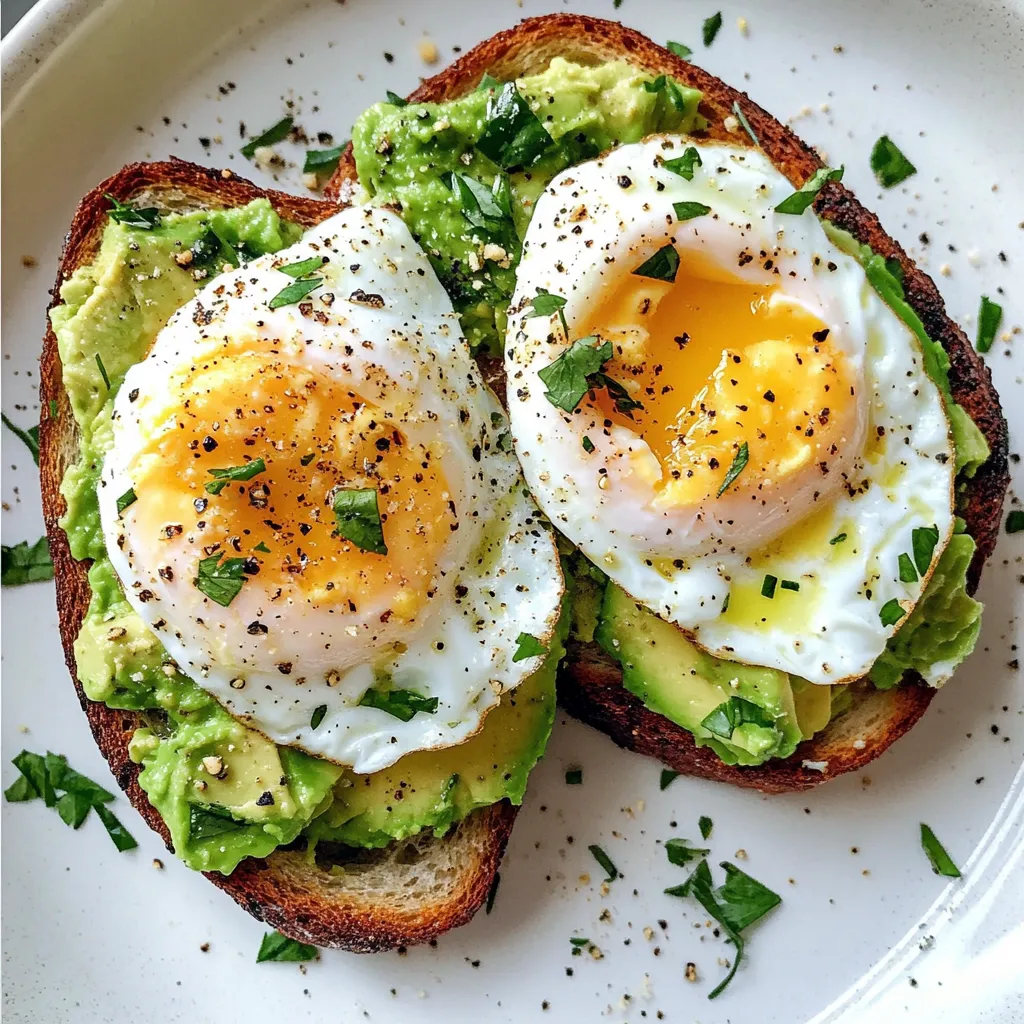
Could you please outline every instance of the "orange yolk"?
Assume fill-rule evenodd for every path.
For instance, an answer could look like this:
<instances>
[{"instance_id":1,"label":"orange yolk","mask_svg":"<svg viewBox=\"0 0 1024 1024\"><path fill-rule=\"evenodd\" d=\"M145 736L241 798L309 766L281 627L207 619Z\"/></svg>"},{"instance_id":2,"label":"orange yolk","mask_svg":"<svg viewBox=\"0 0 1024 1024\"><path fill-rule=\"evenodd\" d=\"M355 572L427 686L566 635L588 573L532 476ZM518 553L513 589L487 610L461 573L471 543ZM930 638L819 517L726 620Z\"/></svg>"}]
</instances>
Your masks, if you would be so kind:
<instances>
[{"instance_id":1,"label":"orange yolk","mask_svg":"<svg viewBox=\"0 0 1024 1024\"><path fill-rule=\"evenodd\" d=\"M661 467L657 504L696 505L716 496L744 441L748 445L749 462L729 489L753 491L766 501L790 491L809 474L827 478L830 466L857 428L853 375L844 357L830 345L825 324L773 287L745 284L684 256L674 285L626 275L607 290L578 335L596 334L613 343L613 356L604 371L627 387L632 397L644 405L629 416L618 411L606 390L591 393L606 420L634 429L647 443Z\"/></svg>"},{"instance_id":2,"label":"orange yolk","mask_svg":"<svg viewBox=\"0 0 1024 1024\"><path fill-rule=\"evenodd\" d=\"M173 410L154 410L160 421L129 469L137 497L133 512L135 528L146 536L173 538L183 531L205 557L215 553L248 559L263 592L283 598L342 606L353 613L364 602L408 622L431 596L442 552L459 523L436 452L408 440L383 411L319 370L281 356L273 358L228 348L221 356L178 373L171 384L180 401ZM387 555L367 552L337 535L332 496L338 487L376 489ZM242 466L261 458L267 468L247 481L231 481L215 496L204 487L215 479L208 470ZM154 423L149 410L141 409L143 425Z\"/></svg>"}]
</instances>

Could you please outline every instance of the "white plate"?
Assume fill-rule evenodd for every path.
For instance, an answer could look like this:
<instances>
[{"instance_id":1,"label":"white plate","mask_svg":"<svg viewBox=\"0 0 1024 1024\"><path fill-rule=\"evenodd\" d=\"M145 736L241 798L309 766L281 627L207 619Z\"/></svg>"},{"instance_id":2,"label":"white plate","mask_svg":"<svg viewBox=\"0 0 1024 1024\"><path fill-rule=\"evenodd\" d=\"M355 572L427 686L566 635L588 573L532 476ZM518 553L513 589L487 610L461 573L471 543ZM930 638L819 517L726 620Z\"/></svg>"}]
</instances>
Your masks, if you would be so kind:
<instances>
[{"instance_id":1,"label":"white plate","mask_svg":"<svg viewBox=\"0 0 1024 1024\"><path fill-rule=\"evenodd\" d=\"M1021 676L1007 667L1020 634L1022 537L1002 537L981 589L988 606L980 648L911 734L865 772L804 795L770 798L684 778L659 793L659 764L619 751L607 739L573 722L559 722L510 844L493 913L427 947L369 958L330 952L310 967L253 963L263 928L166 853L123 799L117 809L142 844L137 852L119 856L95 820L75 834L40 805L3 806L3 990L6 1021L421 1021L630 1020L769 1022L864 1020L1020 1021L1022 1003L1024 786L1017 774L1024 745ZM307 129L346 136L354 116L389 88L406 93L428 69L415 46L426 34L438 43L442 61L525 15L544 13L552 0L397 2L85 0L41 4L4 42L3 409L25 426L37 417L36 366L46 301L62 238L79 196L126 161L174 155L238 169L267 185L270 181L237 155L239 120L261 131L290 109ZM941 284L950 312L971 334L981 292L1000 298L1007 328L1024 322L1024 138L1017 123L1024 90L1024 7L981 0L723 2L724 28L711 50L700 47L700 24L717 6L639 0L572 2L564 7L626 20L655 38L689 42L703 65L743 89L847 168L846 180ZM51 587L37 585L3 593L3 746L5 762L22 747L57 750L97 780L109 778L75 701L62 660ZM781 893L785 904L752 931L748 963L718 1002L705 1000L731 953L690 903L661 895L683 872L669 865L658 842L676 834L694 839L699 814L712 816L715 860L747 852L743 867ZM18 440L3 433L4 542L38 537L41 523L34 470ZM905 187L880 195L867 166L870 146L887 131L921 170ZM1022 425L1023 337L989 354L1016 437ZM919 821L929 822L966 873L952 885L932 874L917 839ZM589 843L601 843L625 874L603 898ZM604 950L603 960L570 957L570 935L586 935ZM584 765L584 786L563 785L568 764ZM683 980L687 961L697 963L699 983ZM281 186L302 190L292 170Z\"/></svg>"}]
</instances>

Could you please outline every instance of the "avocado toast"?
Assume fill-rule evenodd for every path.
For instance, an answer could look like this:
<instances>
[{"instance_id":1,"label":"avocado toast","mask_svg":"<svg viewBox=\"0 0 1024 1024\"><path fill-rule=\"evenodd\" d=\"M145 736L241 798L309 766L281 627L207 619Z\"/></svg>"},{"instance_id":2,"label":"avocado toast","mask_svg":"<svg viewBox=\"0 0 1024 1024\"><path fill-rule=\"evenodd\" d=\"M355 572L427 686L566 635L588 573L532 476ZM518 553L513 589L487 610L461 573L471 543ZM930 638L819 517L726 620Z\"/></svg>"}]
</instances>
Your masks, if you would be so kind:
<instances>
[{"instance_id":1,"label":"avocado toast","mask_svg":"<svg viewBox=\"0 0 1024 1024\"><path fill-rule=\"evenodd\" d=\"M142 356L167 318L221 268L280 248L339 210L334 204L261 190L232 174L173 161L128 166L82 199L65 246L42 356L40 459L44 512L54 565L62 637L69 669L98 745L122 788L152 828L181 856L257 918L302 941L366 952L421 942L470 919L490 893L530 770L546 743L554 711L555 641L545 665L499 705L483 731L448 751L414 753L375 774L353 776L331 763L276 744L236 721L180 674L124 600L98 531L95 497L110 405L105 384Z\"/></svg>"},{"instance_id":2,"label":"avocado toast","mask_svg":"<svg viewBox=\"0 0 1024 1024\"><path fill-rule=\"evenodd\" d=\"M497 349L504 339L521 239L539 195L554 175L609 148L660 132L678 132L698 142L759 149L796 189L824 169L818 155L747 97L680 57L617 23L567 14L531 19L484 42L412 93L406 105L379 104L361 118L328 191L335 196L353 196L360 186L377 202L398 203L448 289L499 395L503 371ZM703 728L704 716L688 717L684 679L699 652L650 620L638 604L581 556L570 554L575 590L573 626L559 678L559 701L569 712L601 729L623 746L659 757L674 770L774 792L805 789L869 763L918 721L936 691L921 679L909 650L894 643L867 678L836 686L830 700L786 714L790 735L782 744L777 728L772 743L784 756L754 757ZM839 181L828 180L813 205L837 245L870 269L876 289L919 338L948 362L949 413L957 440L956 514L964 524L934 578L933 603L907 625L906 636L926 619L948 624L947 649L955 665L974 645L981 607L970 600L985 560L993 549L1008 480L1006 427L988 370L946 312L934 284ZM497 180L490 126L506 114L497 98L509 99L501 84L514 80L554 140L526 169L506 161L511 198L506 211L492 209L460 175L491 185ZM451 231L451 196L477 232ZM822 696L791 680L781 684L799 701ZM919 662L924 669L940 655L926 650ZM728 672L731 662L719 662L707 668ZM487 239L487 246L472 254L477 239Z\"/></svg>"}]
</instances>

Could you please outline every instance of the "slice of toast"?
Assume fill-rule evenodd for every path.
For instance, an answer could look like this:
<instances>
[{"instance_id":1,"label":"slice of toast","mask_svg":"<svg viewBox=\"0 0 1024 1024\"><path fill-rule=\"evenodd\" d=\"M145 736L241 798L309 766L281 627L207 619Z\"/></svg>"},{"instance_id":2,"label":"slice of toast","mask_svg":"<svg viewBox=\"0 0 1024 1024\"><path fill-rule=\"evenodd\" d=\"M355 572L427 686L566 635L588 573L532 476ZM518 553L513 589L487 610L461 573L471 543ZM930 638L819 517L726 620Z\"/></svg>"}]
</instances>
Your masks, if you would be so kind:
<instances>
[{"instance_id":1,"label":"slice of toast","mask_svg":"<svg viewBox=\"0 0 1024 1024\"><path fill-rule=\"evenodd\" d=\"M265 859L247 859L230 875L208 872L207 877L257 919L300 941L366 953L422 942L469 920L487 898L518 809L505 801L474 812L445 837L436 840L430 832L373 852L319 845L314 862L302 849L280 849ZM45 411L55 401L58 417L44 416L40 425L40 467L43 510L54 567L61 636L67 664L95 739L121 788L154 831L170 846L169 834L161 817L138 784L139 767L128 758L128 743L141 717L88 700L78 680L73 645L89 603L88 563L74 560L59 521L66 507L59 489L66 469L78 455L77 428L62 381L62 369L54 333L48 324L41 357L40 404ZM170 162L129 165L94 189L80 203L67 236L53 293L53 304L59 303L59 287L76 268L89 262L98 249L110 205L103 194L169 211L239 206L265 196L281 216L308 228L338 211L336 204L263 190L228 171L214 171L176 160Z\"/></svg>"},{"instance_id":2,"label":"slice of toast","mask_svg":"<svg viewBox=\"0 0 1024 1024\"><path fill-rule=\"evenodd\" d=\"M756 767L729 767L708 749L697 747L690 733L650 710L622 686L620 666L595 644L570 644L559 677L559 701L568 712L607 733L618 745L657 757L677 771L776 793L805 789L869 763L918 721L936 692L916 677L885 693L866 683L853 685L854 707L815 737L801 744L790 758ZM792 132L746 96L699 67L680 58L639 33L614 22L570 14L557 14L529 19L484 41L437 75L426 80L407 98L412 102L441 102L474 90L486 72L502 82L544 70L555 55L587 65L623 59L653 75L667 74L704 94L700 110L710 127L697 137L751 147L755 144L739 123L735 111L738 104L766 156L798 188L823 166L817 155ZM902 267L907 300L922 320L929 335L943 346L951 359L950 382L954 398L970 414L988 440L992 456L968 484L965 508L959 510L978 546L967 577L972 593L977 586L982 567L995 546L1008 479L1006 423L988 369L957 325L948 316L937 288L844 185L829 181L814 206L819 214ZM351 196L358 184L351 145L325 191L332 198ZM483 371L499 395L504 393L500 367L489 359Z\"/></svg>"}]
</instances>

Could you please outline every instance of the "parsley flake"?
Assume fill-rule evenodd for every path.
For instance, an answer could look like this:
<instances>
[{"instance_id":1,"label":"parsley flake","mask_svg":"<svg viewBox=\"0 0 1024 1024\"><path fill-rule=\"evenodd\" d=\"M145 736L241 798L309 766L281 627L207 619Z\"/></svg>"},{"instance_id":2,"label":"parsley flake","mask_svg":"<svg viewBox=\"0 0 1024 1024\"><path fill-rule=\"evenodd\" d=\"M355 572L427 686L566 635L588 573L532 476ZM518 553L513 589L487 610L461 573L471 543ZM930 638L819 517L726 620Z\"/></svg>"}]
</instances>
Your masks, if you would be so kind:
<instances>
[{"instance_id":1,"label":"parsley flake","mask_svg":"<svg viewBox=\"0 0 1024 1024\"><path fill-rule=\"evenodd\" d=\"M359 706L376 708L404 722L408 722L419 712L430 714L436 713L439 703L439 697L428 697L411 690L378 690L371 687L363 695L359 702Z\"/></svg>"},{"instance_id":2,"label":"parsley flake","mask_svg":"<svg viewBox=\"0 0 1024 1024\"><path fill-rule=\"evenodd\" d=\"M920 823L921 843L935 873L947 877L957 878L961 877L961 872L937 838L933 830L926 823Z\"/></svg>"},{"instance_id":3,"label":"parsley flake","mask_svg":"<svg viewBox=\"0 0 1024 1024\"><path fill-rule=\"evenodd\" d=\"M293 126L293 117L286 116L280 120L256 138L250 140L239 152L247 159L252 159L259 148L271 146L281 141L287 137Z\"/></svg>"},{"instance_id":4,"label":"parsley flake","mask_svg":"<svg viewBox=\"0 0 1024 1024\"><path fill-rule=\"evenodd\" d=\"M737 99L733 104L732 110L737 119L754 143L758 146L760 145L759 140L742 109Z\"/></svg>"},{"instance_id":5,"label":"parsley flake","mask_svg":"<svg viewBox=\"0 0 1024 1024\"><path fill-rule=\"evenodd\" d=\"M979 353L985 354L991 349L1002 320L1003 311L1002 306L992 301L988 297L982 295L978 317L978 327L976 343L976 348Z\"/></svg>"},{"instance_id":6,"label":"parsley flake","mask_svg":"<svg viewBox=\"0 0 1024 1024\"><path fill-rule=\"evenodd\" d=\"M111 194L103 194L105 198L113 205L107 212L111 220L124 225L142 230L151 230L160 226L161 222L158 209L152 207L139 209L123 203Z\"/></svg>"},{"instance_id":7,"label":"parsley flake","mask_svg":"<svg viewBox=\"0 0 1024 1024\"><path fill-rule=\"evenodd\" d=\"M917 169L906 157L887 135L883 135L875 143L870 154L870 166L881 187L889 189L899 184L916 173Z\"/></svg>"},{"instance_id":8,"label":"parsley flake","mask_svg":"<svg viewBox=\"0 0 1024 1024\"><path fill-rule=\"evenodd\" d=\"M749 449L748 444L745 440L740 445L736 455L717 492L717 497L721 497L724 492L733 484L748 463L749 459Z\"/></svg>"},{"instance_id":9,"label":"parsley flake","mask_svg":"<svg viewBox=\"0 0 1024 1024\"><path fill-rule=\"evenodd\" d=\"M700 832L702 839L707 840L709 837L713 828L713 823L709 816L701 816L698 823Z\"/></svg>"},{"instance_id":10,"label":"parsley flake","mask_svg":"<svg viewBox=\"0 0 1024 1024\"><path fill-rule=\"evenodd\" d=\"M844 167L834 168L819 168L798 190L776 205L775 209L777 213L796 215L802 214L814 202L825 183L830 180L841 181L844 173Z\"/></svg>"},{"instance_id":11,"label":"parsley flake","mask_svg":"<svg viewBox=\"0 0 1024 1024\"><path fill-rule=\"evenodd\" d=\"M679 265L679 256L672 244L666 244L632 272L634 275L670 283L674 283Z\"/></svg>"},{"instance_id":12,"label":"parsley flake","mask_svg":"<svg viewBox=\"0 0 1024 1024\"><path fill-rule=\"evenodd\" d=\"M893 625L900 621L906 615L906 611L902 607L897 599L892 598L882 606L879 613L881 624L885 627Z\"/></svg>"},{"instance_id":13,"label":"parsley flake","mask_svg":"<svg viewBox=\"0 0 1024 1024\"><path fill-rule=\"evenodd\" d=\"M339 537L352 543L362 550L381 555L387 555L388 549L384 539L383 530L378 504L378 492L372 488L364 489L340 489L335 495L332 505L336 521L336 532Z\"/></svg>"},{"instance_id":14,"label":"parsley flake","mask_svg":"<svg viewBox=\"0 0 1024 1024\"><path fill-rule=\"evenodd\" d=\"M204 485L206 492L212 495L219 495L225 486L234 481L248 481L266 470L264 459L260 457L242 465L233 467L209 469L208 474L216 478Z\"/></svg>"},{"instance_id":15,"label":"parsley flake","mask_svg":"<svg viewBox=\"0 0 1024 1024\"><path fill-rule=\"evenodd\" d=\"M703 43L705 47L710 47L714 41L722 25L722 12L718 12L704 21L702 28Z\"/></svg>"},{"instance_id":16,"label":"parsley flake","mask_svg":"<svg viewBox=\"0 0 1024 1024\"><path fill-rule=\"evenodd\" d=\"M693 50L686 45L673 41L668 41L665 47L672 53L683 60L687 60L692 56Z\"/></svg>"},{"instance_id":17,"label":"parsley flake","mask_svg":"<svg viewBox=\"0 0 1024 1024\"><path fill-rule=\"evenodd\" d=\"M599 846L595 844L588 846L589 851L607 875L605 881L609 882L613 881L620 876L620 873L605 851Z\"/></svg>"},{"instance_id":18,"label":"parsley flake","mask_svg":"<svg viewBox=\"0 0 1024 1024\"><path fill-rule=\"evenodd\" d=\"M324 150L310 150L306 152L303 169L304 173L332 172L337 166L341 157L348 145L347 141L338 146Z\"/></svg>"},{"instance_id":19,"label":"parsley flake","mask_svg":"<svg viewBox=\"0 0 1024 1024\"><path fill-rule=\"evenodd\" d=\"M919 578L918 572L909 554L905 553L900 553L898 557L898 572L900 581L904 583L910 583L917 582Z\"/></svg>"},{"instance_id":20,"label":"parsley flake","mask_svg":"<svg viewBox=\"0 0 1024 1024\"><path fill-rule=\"evenodd\" d=\"M129 487L116 501L116 508L118 515L122 514L125 510L137 501L137 496L133 488Z\"/></svg>"},{"instance_id":21,"label":"parsley flake","mask_svg":"<svg viewBox=\"0 0 1024 1024\"><path fill-rule=\"evenodd\" d=\"M551 404L567 412L574 411L590 387L587 377L599 371L605 362L612 357L613 348L611 342L601 342L597 336L589 336L578 340L565 350L550 364L539 371L538 375L547 388L545 396Z\"/></svg>"},{"instance_id":22,"label":"parsley flake","mask_svg":"<svg viewBox=\"0 0 1024 1024\"><path fill-rule=\"evenodd\" d=\"M279 932L273 931L264 934L256 959L257 963L272 961L281 962L308 962L319 958L319 952L315 946L303 943L283 935Z\"/></svg>"},{"instance_id":23,"label":"parsley flake","mask_svg":"<svg viewBox=\"0 0 1024 1024\"><path fill-rule=\"evenodd\" d=\"M774 728L774 719L763 709L750 701L737 696L731 696L728 700L717 706L700 722L701 726L713 735L726 739L731 739L734 730L741 725L750 724L766 728Z\"/></svg>"},{"instance_id":24,"label":"parsley flake","mask_svg":"<svg viewBox=\"0 0 1024 1024\"><path fill-rule=\"evenodd\" d=\"M681 156L664 162L663 166L668 170L681 176L686 180L692 180L694 175L694 167L703 166L698 150L692 146L687 148Z\"/></svg>"},{"instance_id":25,"label":"parsley flake","mask_svg":"<svg viewBox=\"0 0 1024 1024\"><path fill-rule=\"evenodd\" d=\"M673 202L673 210L678 221L682 222L706 215L711 212L711 207L698 202L687 201Z\"/></svg>"},{"instance_id":26,"label":"parsley flake","mask_svg":"<svg viewBox=\"0 0 1024 1024\"><path fill-rule=\"evenodd\" d=\"M28 448L36 466L39 466L39 428L37 424L26 431L16 425L8 418L6 414L0 413L0 418L3 424L23 442ZM51 411L51 419L57 418Z\"/></svg>"},{"instance_id":27,"label":"parsley flake","mask_svg":"<svg viewBox=\"0 0 1024 1024\"><path fill-rule=\"evenodd\" d=\"M661 773L659 787L663 792L681 773L670 769L662 769Z\"/></svg>"},{"instance_id":28,"label":"parsley flake","mask_svg":"<svg viewBox=\"0 0 1024 1024\"><path fill-rule=\"evenodd\" d=\"M0 569L0 586L14 586L53 579L54 571L49 549L47 537L45 535L33 544L23 541L13 546L2 545L2 569Z\"/></svg>"},{"instance_id":29,"label":"parsley flake","mask_svg":"<svg viewBox=\"0 0 1024 1024\"><path fill-rule=\"evenodd\" d=\"M193 580L194 586L219 605L227 607L239 593L246 579L244 569L246 558L229 558L221 563L222 551L199 561L197 575Z\"/></svg>"},{"instance_id":30,"label":"parsley flake","mask_svg":"<svg viewBox=\"0 0 1024 1024\"><path fill-rule=\"evenodd\" d=\"M514 663L546 654L549 650L537 638L525 632L521 632L517 638L517 648L512 659Z\"/></svg>"},{"instance_id":31,"label":"parsley flake","mask_svg":"<svg viewBox=\"0 0 1024 1024\"><path fill-rule=\"evenodd\" d=\"M313 731L317 730L326 715L327 709L327 704L323 704L316 707L311 715L310 726Z\"/></svg>"}]
</instances>

